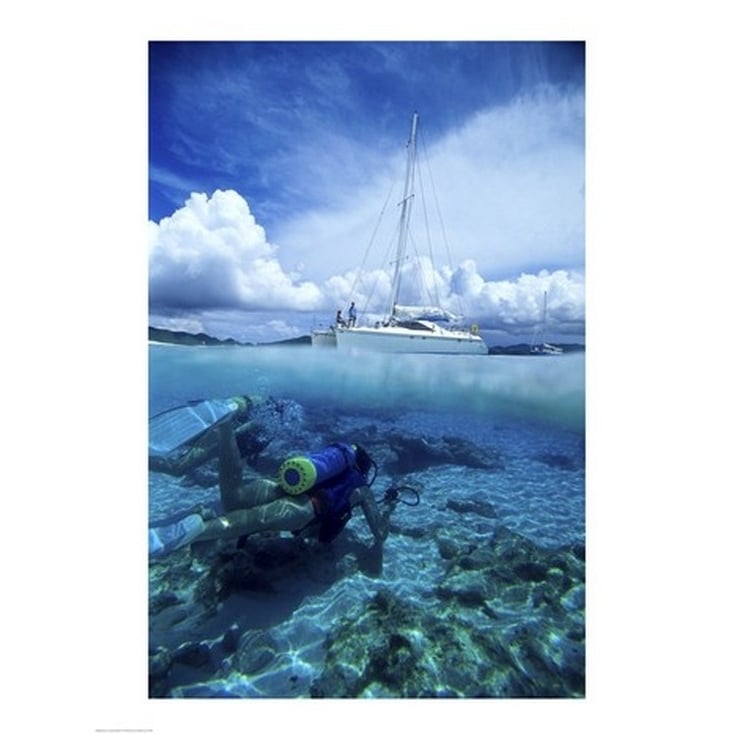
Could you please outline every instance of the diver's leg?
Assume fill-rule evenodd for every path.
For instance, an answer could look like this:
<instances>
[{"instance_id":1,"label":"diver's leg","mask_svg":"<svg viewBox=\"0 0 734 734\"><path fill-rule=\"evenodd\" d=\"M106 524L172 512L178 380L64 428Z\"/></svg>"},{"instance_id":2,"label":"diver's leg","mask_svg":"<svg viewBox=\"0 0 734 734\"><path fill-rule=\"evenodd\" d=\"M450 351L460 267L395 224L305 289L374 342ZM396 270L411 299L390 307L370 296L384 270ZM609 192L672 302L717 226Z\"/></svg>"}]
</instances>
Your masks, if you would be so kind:
<instances>
[{"instance_id":1,"label":"diver's leg","mask_svg":"<svg viewBox=\"0 0 734 734\"><path fill-rule=\"evenodd\" d=\"M218 463L220 495L222 506L225 512L243 509L266 503L281 498L284 494L276 482L259 477L243 483L242 478L242 463L235 436L235 432L231 421L227 421L218 427L219 443L219 459Z\"/></svg>"},{"instance_id":2,"label":"diver's leg","mask_svg":"<svg viewBox=\"0 0 734 734\"><path fill-rule=\"evenodd\" d=\"M260 477L256 477L240 484L239 497L240 503L236 509L246 509L270 503L276 500L288 497L276 481Z\"/></svg>"},{"instance_id":3,"label":"diver's leg","mask_svg":"<svg viewBox=\"0 0 734 734\"><path fill-rule=\"evenodd\" d=\"M291 497L283 496L272 502L247 509L235 510L205 523L204 531L197 536L193 542L197 542L216 539L232 539L264 531L296 531L301 529L315 518L314 509L309 497L305 495Z\"/></svg>"},{"instance_id":4,"label":"diver's leg","mask_svg":"<svg viewBox=\"0 0 734 734\"><path fill-rule=\"evenodd\" d=\"M196 542L219 539L234 539L242 536L264 531L299 531L314 519L315 515L312 503L307 495L291 497L286 495L268 503L247 509L240 509L208 521L204 520L200 514L194 513L173 524L149 529L149 556L161 556L177 549Z\"/></svg>"},{"instance_id":5,"label":"diver's leg","mask_svg":"<svg viewBox=\"0 0 734 734\"><path fill-rule=\"evenodd\" d=\"M262 477L256 477L244 482L240 482L235 486L229 486L227 492L227 505L224 504L224 493L222 493L222 502L225 512L246 509L269 503L287 496L276 482Z\"/></svg>"},{"instance_id":6,"label":"diver's leg","mask_svg":"<svg viewBox=\"0 0 734 734\"><path fill-rule=\"evenodd\" d=\"M218 465L220 496L223 509L227 512L240 506L238 503L239 495L238 489L241 482L242 472L241 460L231 420L227 420L218 426L219 450Z\"/></svg>"},{"instance_id":7,"label":"diver's leg","mask_svg":"<svg viewBox=\"0 0 734 734\"><path fill-rule=\"evenodd\" d=\"M235 434L241 454L253 458L260 454L272 439L264 439L264 435L265 431L261 423L254 420L250 420L235 428Z\"/></svg>"}]
</instances>

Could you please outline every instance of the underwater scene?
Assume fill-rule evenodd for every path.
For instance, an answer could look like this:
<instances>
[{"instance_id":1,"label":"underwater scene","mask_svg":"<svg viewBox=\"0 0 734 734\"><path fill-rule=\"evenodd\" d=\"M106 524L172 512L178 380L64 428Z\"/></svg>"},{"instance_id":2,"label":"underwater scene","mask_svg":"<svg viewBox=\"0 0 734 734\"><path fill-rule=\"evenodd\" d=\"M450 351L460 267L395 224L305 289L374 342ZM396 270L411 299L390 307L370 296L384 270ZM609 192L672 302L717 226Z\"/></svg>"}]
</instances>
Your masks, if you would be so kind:
<instances>
[{"instance_id":1,"label":"underwater scene","mask_svg":"<svg viewBox=\"0 0 734 734\"><path fill-rule=\"evenodd\" d=\"M376 536L360 505L326 543L310 532L274 530L209 539L206 533L164 553L148 555L148 695L152 698L577 698L585 697L585 354L554 356L481 356L347 353L305 346L203 347L149 344L149 413L152 418L197 401L239 399L234 433L244 481L276 480L290 456L316 456L334 444L357 447L369 459L368 484L387 533L376 552ZM196 513L197 522L227 526L221 449L206 437L218 432L216 426L171 457L167 447L149 455L149 528L163 530Z\"/></svg>"}]
</instances>

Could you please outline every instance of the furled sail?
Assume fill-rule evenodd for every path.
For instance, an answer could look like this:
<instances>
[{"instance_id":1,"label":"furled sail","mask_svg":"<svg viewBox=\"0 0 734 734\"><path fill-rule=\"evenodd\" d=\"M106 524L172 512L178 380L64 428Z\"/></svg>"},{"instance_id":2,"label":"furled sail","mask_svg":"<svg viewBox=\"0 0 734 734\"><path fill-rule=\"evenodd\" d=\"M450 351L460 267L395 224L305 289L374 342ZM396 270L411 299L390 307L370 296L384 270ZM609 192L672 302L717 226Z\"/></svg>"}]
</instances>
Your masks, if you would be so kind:
<instances>
[{"instance_id":1,"label":"furled sail","mask_svg":"<svg viewBox=\"0 0 734 734\"><path fill-rule=\"evenodd\" d=\"M407 306L395 305L393 312L393 317L398 320L412 320L421 319L433 321L438 321L459 322L460 318L444 309L439 307L427 306Z\"/></svg>"}]
</instances>

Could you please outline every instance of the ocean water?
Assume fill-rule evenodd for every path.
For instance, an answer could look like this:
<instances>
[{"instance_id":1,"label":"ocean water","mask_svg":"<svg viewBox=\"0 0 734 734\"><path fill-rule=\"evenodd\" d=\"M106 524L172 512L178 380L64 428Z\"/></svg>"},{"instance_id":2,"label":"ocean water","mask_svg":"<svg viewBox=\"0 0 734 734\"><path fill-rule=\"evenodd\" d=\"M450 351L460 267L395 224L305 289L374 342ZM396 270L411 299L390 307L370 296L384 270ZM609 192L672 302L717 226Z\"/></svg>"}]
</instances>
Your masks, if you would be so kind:
<instances>
[{"instance_id":1,"label":"ocean water","mask_svg":"<svg viewBox=\"0 0 734 734\"><path fill-rule=\"evenodd\" d=\"M389 487L398 486L401 500L392 515L380 569L368 553L371 536L359 509L336 540L328 546L282 534L253 535L242 549L226 542L196 544L149 563L149 696L154 697L582 697L585 692L585 430L584 354L545 357L343 354L334 350L305 347L188 347L149 345L149 407L151 415L194 399L249 394L269 398L260 419L271 441L254 468L269 476L287 454L314 449L338 439L362 444L379 464L373 490L379 502ZM185 478L149 472L149 522L156 526L200 506L219 511L215 461Z\"/></svg>"}]
</instances>

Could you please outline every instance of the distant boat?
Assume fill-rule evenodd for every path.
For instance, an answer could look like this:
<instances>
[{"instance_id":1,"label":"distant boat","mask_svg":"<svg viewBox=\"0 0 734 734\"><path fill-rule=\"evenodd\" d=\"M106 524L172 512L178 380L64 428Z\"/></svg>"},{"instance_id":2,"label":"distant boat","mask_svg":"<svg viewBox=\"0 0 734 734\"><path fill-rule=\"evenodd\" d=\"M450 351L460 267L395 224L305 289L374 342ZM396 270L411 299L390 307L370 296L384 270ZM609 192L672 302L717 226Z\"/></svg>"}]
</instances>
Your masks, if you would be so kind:
<instances>
[{"instance_id":1,"label":"distant boat","mask_svg":"<svg viewBox=\"0 0 734 734\"><path fill-rule=\"evenodd\" d=\"M545 335L547 319L547 291L544 291L544 299L543 318L541 330L540 343L535 345L535 339L534 339L530 349L530 354L553 356L558 356L563 354L563 349L557 346L545 342Z\"/></svg>"},{"instance_id":2,"label":"distant boat","mask_svg":"<svg viewBox=\"0 0 734 734\"><path fill-rule=\"evenodd\" d=\"M336 335L336 331L335 327L331 326L326 328L314 328L311 332L311 340L312 346L319 347L337 347Z\"/></svg>"},{"instance_id":3,"label":"distant boat","mask_svg":"<svg viewBox=\"0 0 734 734\"><path fill-rule=\"evenodd\" d=\"M531 353L535 354L539 354L551 356L558 356L564 354L563 349L557 346L546 343L542 344L531 349Z\"/></svg>"},{"instance_id":4,"label":"distant boat","mask_svg":"<svg viewBox=\"0 0 734 734\"><path fill-rule=\"evenodd\" d=\"M414 195L415 170L417 159L417 147L418 114L414 113L407 149L407 164L403 195L399 203L400 211L397 251L386 316L372 325L333 326L337 348L397 353L487 354L489 349L479 334L478 326L474 325L470 330L458 325L460 320L437 305L428 307L399 305L402 271L408 245L410 217ZM312 344L321 346L327 345L330 336L322 331L312 333ZM442 326L439 321L447 323Z\"/></svg>"}]
</instances>

